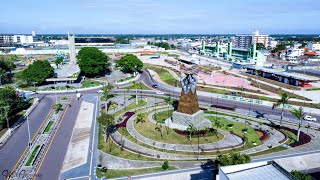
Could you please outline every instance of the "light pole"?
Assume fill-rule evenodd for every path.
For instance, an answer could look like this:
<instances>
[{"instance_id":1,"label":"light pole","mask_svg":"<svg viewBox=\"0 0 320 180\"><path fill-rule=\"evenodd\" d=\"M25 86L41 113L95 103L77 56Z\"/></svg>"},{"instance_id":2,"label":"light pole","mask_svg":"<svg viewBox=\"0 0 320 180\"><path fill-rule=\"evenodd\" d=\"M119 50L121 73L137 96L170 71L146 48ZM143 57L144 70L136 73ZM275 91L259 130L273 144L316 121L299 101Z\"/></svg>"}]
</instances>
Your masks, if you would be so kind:
<instances>
[{"instance_id":1,"label":"light pole","mask_svg":"<svg viewBox=\"0 0 320 180\"><path fill-rule=\"evenodd\" d=\"M11 135L11 131L8 118L8 112L7 108L10 108L10 106L5 106L0 108L3 108L5 111L5 115L7 123L7 127L9 132L9 135Z\"/></svg>"},{"instance_id":2,"label":"light pole","mask_svg":"<svg viewBox=\"0 0 320 180\"><path fill-rule=\"evenodd\" d=\"M28 116L29 116L27 112L26 111L25 109L26 115L26 120L27 118L26 122L27 120L28 135L29 140L28 143L29 148L31 145L32 145L30 131L29 119Z\"/></svg>"},{"instance_id":3,"label":"light pole","mask_svg":"<svg viewBox=\"0 0 320 180\"><path fill-rule=\"evenodd\" d=\"M56 81L54 81L55 88L55 92L56 104L58 103L57 94L56 89L57 91L56 86Z\"/></svg>"},{"instance_id":4,"label":"light pole","mask_svg":"<svg viewBox=\"0 0 320 180\"><path fill-rule=\"evenodd\" d=\"M136 101L136 105L138 105L138 101L137 92L137 85L135 82L136 93L135 91ZM135 70L134 77L137 73L137 65L135 65Z\"/></svg>"}]
</instances>

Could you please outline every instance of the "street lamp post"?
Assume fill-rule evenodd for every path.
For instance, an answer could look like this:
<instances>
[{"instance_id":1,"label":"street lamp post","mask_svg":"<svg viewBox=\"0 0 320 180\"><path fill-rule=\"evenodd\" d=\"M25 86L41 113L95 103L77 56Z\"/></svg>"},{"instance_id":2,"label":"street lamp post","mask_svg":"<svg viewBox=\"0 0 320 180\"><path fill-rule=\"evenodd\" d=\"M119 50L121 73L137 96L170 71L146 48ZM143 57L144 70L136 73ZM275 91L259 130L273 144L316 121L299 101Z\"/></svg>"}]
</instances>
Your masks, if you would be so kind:
<instances>
[{"instance_id":1,"label":"street lamp post","mask_svg":"<svg viewBox=\"0 0 320 180\"><path fill-rule=\"evenodd\" d=\"M26 113L26 120L27 118L26 122L27 120L28 135L29 140L28 143L29 148L31 145L32 145L30 131L29 119L28 116L29 116L27 112Z\"/></svg>"},{"instance_id":2,"label":"street lamp post","mask_svg":"<svg viewBox=\"0 0 320 180\"><path fill-rule=\"evenodd\" d=\"M9 122L8 117L8 112L7 108L10 108L10 106L3 106L5 107L1 107L5 110L5 115L7 123L7 127L9 132L9 135L11 135L11 131Z\"/></svg>"},{"instance_id":3,"label":"street lamp post","mask_svg":"<svg viewBox=\"0 0 320 180\"><path fill-rule=\"evenodd\" d=\"M137 84L135 84L136 88L135 86L136 90L136 105L138 105L138 101L137 92ZM134 77L137 73L137 65L135 65L135 70Z\"/></svg>"},{"instance_id":4,"label":"street lamp post","mask_svg":"<svg viewBox=\"0 0 320 180\"><path fill-rule=\"evenodd\" d=\"M55 92L56 104L58 103L57 94L57 93L56 90L57 91L56 87L57 89L56 85L56 81L54 81L55 86Z\"/></svg>"}]
</instances>

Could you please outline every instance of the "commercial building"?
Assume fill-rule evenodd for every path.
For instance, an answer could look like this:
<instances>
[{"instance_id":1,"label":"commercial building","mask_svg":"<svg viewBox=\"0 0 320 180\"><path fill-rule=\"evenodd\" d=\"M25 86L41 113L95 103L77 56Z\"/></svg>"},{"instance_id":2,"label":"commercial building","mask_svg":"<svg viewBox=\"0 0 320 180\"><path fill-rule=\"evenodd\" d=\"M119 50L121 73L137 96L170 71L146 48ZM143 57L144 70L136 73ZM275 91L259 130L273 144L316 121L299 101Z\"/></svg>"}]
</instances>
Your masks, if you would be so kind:
<instances>
[{"instance_id":1,"label":"commercial building","mask_svg":"<svg viewBox=\"0 0 320 180\"><path fill-rule=\"evenodd\" d=\"M34 36L22 35L14 35L13 38L13 42L16 44L32 44L34 41Z\"/></svg>"},{"instance_id":2,"label":"commercial building","mask_svg":"<svg viewBox=\"0 0 320 180\"><path fill-rule=\"evenodd\" d=\"M14 47L15 43L14 45L13 38L14 36L11 34L0 34L0 47Z\"/></svg>"},{"instance_id":3,"label":"commercial building","mask_svg":"<svg viewBox=\"0 0 320 180\"><path fill-rule=\"evenodd\" d=\"M296 178L274 161L270 161L266 162L260 162L244 164L228 166L220 167L219 170L219 175L217 175L217 179L220 180L259 180L263 179L274 180L296 180Z\"/></svg>"},{"instance_id":4,"label":"commercial building","mask_svg":"<svg viewBox=\"0 0 320 180\"><path fill-rule=\"evenodd\" d=\"M308 42L307 45L308 49L311 51L320 51L320 42Z\"/></svg>"},{"instance_id":5,"label":"commercial building","mask_svg":"<svg viewBox=\"0 0 320 180\"><path fill-rule=\"evenodd\" d=\"M236 35L235 40L235 47L241 47L239 48L249 49L254 42L257 43L261 43L266 47L268 47L269 43L268 35L261 35L260 36L259 31L257 31L250 35Z\"/></svg>"},{"instance_id":6,"label":"commercial building","mask_svg":"<svg viewBox=\"0 0 320 180\"><path fill-rule=\"evenodd\" d=\"M305 51L305 49L303 48L291 48L287 49L286 55L286 59L288 60L294 60L298 58L300 56L304 55ZM291 61L293 62L295 61Z\"/></svg>"},{"instance_id":7,"label":"commercial building","mask_svg":"<svg viewBox=\"0 0 320 180\"><path fill-rule=\"evenodd\" d=\"M218 40L215 45L206 45L204 41L202 41L202 45L201 47L200 54L208 56L217 57L221 57L225 60L232 62L237 62L254 64L260 66L261 66L265 63L266 59L266 57L263 53L258 50L256 50L256 44L254 44L248 49L236 47L232 47L232 43L233 42L229 41L226 48L221 46L221 44Z\"/></svg>"},{"instance_id":8,"label":"commercial building","mask_svg":"<svg viewBox=\"0 0 320 180\"><path fill-rule=\"evenodd\" d=\"M78 46L103 46L114 45L115 43L115 38L111 37L99 36L77 36L79 37L75 37L75 45Z\"/></svg>"},{"instance_id":9,"label":"commercial building","mask_svg":"<svg viewBox=\"0 0 320 180\"><path fill-rule=\"evenodd\" d=\"M310 84L308 83L313 82L320 81L320 78L318 77L302 74L301 73L284 71L283 69L276 69L263 67L255 66L251 66L253 65L249 66L244 67L247 69L247 73L266 78L281 82L287 84L308 88L312 87L313 86Z\"/></svg>"}]
</instances>

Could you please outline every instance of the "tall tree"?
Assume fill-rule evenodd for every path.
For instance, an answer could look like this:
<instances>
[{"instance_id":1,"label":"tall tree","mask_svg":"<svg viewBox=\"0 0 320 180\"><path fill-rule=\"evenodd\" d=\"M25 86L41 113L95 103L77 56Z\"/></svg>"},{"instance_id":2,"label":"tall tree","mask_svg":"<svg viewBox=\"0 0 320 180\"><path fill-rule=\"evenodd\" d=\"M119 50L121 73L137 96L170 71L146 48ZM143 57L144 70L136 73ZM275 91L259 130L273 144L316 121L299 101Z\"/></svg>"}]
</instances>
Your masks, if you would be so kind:
<instances>
[{"instance_id":1,"label":"tall tree","mask_svg":"<svg viewBox=\"0 0 320 180\"><path fill-rule=\"evenodd\" d=\"M78 60L78 63L82 74L88 77L93 77L98 75L103 74L107 71L108 67L108 56L97 48L95 47L83 47L79 52L77 56Z\"/></svg>"},{"instance_id":2,"label":"tall tree","mask_svg":"<svg viewBox=\"0 0 320 180\"><path fill-rule=\"evenodd\" d=\"M16 67L14 63L15 62L18 60L17 56L13 55L0 55L0 82L1 85L7 83L11 81L6 73L10 73Z\"/></svg>"},{"instance_id":3,"label":"tall tree","mask_svg":"<svg viewBox=\"0 0 320 180\"><path fill-rule=\"evenodd\" d=\"M282 109L280 123L280 127L282 126L282 122L284 113L284 108L286 103L287 104L289 99L291 98L285 93L281 93L279 94L280 98L273 106L272 109L274 109L276 107L282 106Z\"/></svg>"},{"instance_id":4,"label":"tall tree","mask_svg":"<svg viewBox=\"0 0 320 180\"><path fill-rule=\"evenodd\" d=\"M187 131L189 131L189 140L191 143L192 134L197 130L195 126L191 123L190 123L187 128Z\"/></svg>"},{"instance_id":5,"label":"tall tree","mask_svg":"<svg viewBox=\"0 0 320 180\"><path fill-rule=\"evenodd\" d=\"M302 121L303 115L304 117L304 112L302 108L303 107L299 107L299 109L296 109L294 107L291 111L291 112L299 121L297 136L297 141L299 141L301 128Z\"/></svg>"},{"instance_id":6,"label":"tall tree","mask_svg":"<svg viewBox=\"0 0 320 180\"><path fill-rule=\"evenodd\" d=\"M139 71L143 68L143 64L141 60L136 57L135 55L131 54L127 54L119 60L117 62L117 66L120 67L121 67L122 71L129 72Z\"/></svg>"},{"instance_id":7,"label":"tall tree","mask_svg":"<svg viewBox=\"0 0 320 180\"><path fill-rule=\"evenodd\" d=\"M60 57L58 58L54 61L56 65L57 69L59 67L57 66L63 62L63 58Z\"/></svg>"},{"instance_id":8,"label":"tall tree","mask_svg":"<svg viewBox=\"0 0 320 180\"><path fill-rule=\"evenodd\" d=\"M140 123L141 123L141 124L145 122L143 115L140 113L136 116L136 120L135 118L137 124Z\"/></svg>"},{"instance_id":9,"label":"tall tree","mask_svg":"<svg viewBox=\"0 0 320 180\"><path fill-rule=\"evenodd\" d=\"M44 83L47 78L53 77L54 73L54 68L52 67L51 66L49 62L45 60L41 61L36 61L32 64L28 66L28 68L23 71L21 75L21 78L30 85L32 82L36 82L36 84L40 85Z\"/></svg>"},{"instance_id":10,"label":"tall tree","mask_svg":"<svg viewBox=\"0 0 320 180\"><path fill-rule=\"evenodd\" d=\"M110 134L109 133L110 129L114 124L114 117L112 115L108 114L103 111L101 111L101 116L97 118L98 122L104 127L105 141L105 143L108 139Z\"/></svg>"},{"instance_id":11,"label":"tall tree","mask_svg":"<svg viewBox=\"0 0 320 180\"><path fill-rule=\"evenodd\" d=\"M256 49L259 50L265 49L267 48L263 45L265 44L260 43L256 43Z\"/></svg>"}]
</instances>

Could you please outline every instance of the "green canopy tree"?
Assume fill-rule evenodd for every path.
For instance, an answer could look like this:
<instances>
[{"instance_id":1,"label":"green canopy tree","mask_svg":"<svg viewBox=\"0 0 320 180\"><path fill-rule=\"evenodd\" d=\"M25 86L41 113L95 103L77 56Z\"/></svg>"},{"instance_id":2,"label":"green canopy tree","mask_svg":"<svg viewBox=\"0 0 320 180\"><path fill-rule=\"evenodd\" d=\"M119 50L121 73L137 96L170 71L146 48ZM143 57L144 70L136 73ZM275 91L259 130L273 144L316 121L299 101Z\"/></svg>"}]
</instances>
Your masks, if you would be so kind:
<instances>
[{"instance_id":1,"label":"green canopy tree","mask_svg":"<svg viewBox=\"0 0 320 180\"><path fill-rule=\"evenodd\" d=\"M266 49L263 43L256 43L256 49L259 50Z\"/></svg>"},{"instance_id":2,"label":"green canopy tree","mask_svg":"<svg viewBox=\"0 0 320 180\"><path fill-rule=\"evenodd\" d=\"M30 84L33 82L35 82L39 85L44 83L47 78L53 77L54 73L54 69L50 64L48 61L44 60L45 61L36 61L32 64L28 66L28 68L23 71L21 75L21 79Z\"/></svg>"},{"instance_id":3,"label":"green canopy tree","mask_svg":"<svg viewBox=\"0 0 320 180\"><path fill-rule=\"evenodd\" d=\"M103 129L105 136L105 143L108 139L110 134L109 135L109 130L114 124L114 117L112 115L108 114L103 111L101 111L101 116L97 118L98 122L99 122L99 124L103 126L104 130Z\"/></svg>"},{"instance_id":4,"label":"green canopy tree","mask_svg":"<svg viewBox=\"0 0 320 180\"><path fill-rule=\"evenodd\" d=\"M82 74L88 77L94 77L101 74L105 73L105 71L107 71L109 65L108 64L108 56L97 48L95 47L83 47L79 52L77 56L78 60L78 63Z\"/></svg>"},{"instance_id":5,"label":"green canopy tree","mask_svg":"<svg viewBox=\"0 0 320 180\"><path fill-rule=\"evenodd\" d=\"M298 107L300 108L298 109L293 108L291 111L291 112L299 121L297 136L297 141L299 141L299 138L301 129L302 119L304 115L304 111L303 111L302 107Z\"/></svg>"},{"instance_id":6,"label":"green canopy tree","mask_svg":"<svg viewBox=\"0 0 320 180\"><path fill-rule=\"evenodd\" d=\"M128 54L126 55L119 60L117 62L117 66L120 67L121 67L122 71L127 72L134 72L136 70L141 71L142 67L143 69L143 64L141 60L136 57L136 56L132 54ZM134 67L136 66L137 68Z\"/></svg>"},{"instance_id":7,"label":"green canopy tree","mask_svg":"<svg viewBox=\"0 0 320 180\"><path fill-rule=\"evenodd\" d=\"M289 99L291 98L285 93L281 93L279 94L280 98L273 106L272 109L274 109L276 107L282 106L282 110L280 122L280 127L282 126L282 122L284 113L284 108L286 103L287 104Z\"/></svg>"},{"instance_id":8,"label":"green canopy tree","mask_svg":"<svg viewBox=\"0 0 320 180\"><path fill-rule=\"evenodd\" d=\"M6 73L11 72L16 67L14 63L15 62L18 60L17 56L13 55L1 55L0 58L0 73L1 79L0 77L1 82L0 83L1 85L10 81Z\"/></svg>"},{"instance_id":9,"label":"green canopy tree","mask_svg":"<svg viewBox=\"0 0 320 180\"><path fill-rule=\"evenodd\" d=\"M59 67L57 66L63 62L63 58L60 57L58 58L54 61L56 65L57 69Z\"/></svg>"},{"instance_id":10,"label":"green canopy tree","mask_svg":"<svg viewBox=\"0 0 320 180\"><path fill-rule=\"evenodd\" d=\"M141 124L145 122L143 115L140 113L137 115L135 120L137 124L140 123L141 123Z\"/></svg>"}]
</instances>

